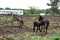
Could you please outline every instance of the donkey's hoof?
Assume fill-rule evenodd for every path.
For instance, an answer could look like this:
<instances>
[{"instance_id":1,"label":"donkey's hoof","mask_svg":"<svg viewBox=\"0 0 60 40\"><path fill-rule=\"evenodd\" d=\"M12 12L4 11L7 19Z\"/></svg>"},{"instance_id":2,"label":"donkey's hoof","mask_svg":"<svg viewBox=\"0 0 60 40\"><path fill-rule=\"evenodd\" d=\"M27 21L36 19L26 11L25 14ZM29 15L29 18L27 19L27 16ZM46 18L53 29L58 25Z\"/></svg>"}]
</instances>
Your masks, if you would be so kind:
<instances>
[{"instance_id":1,"label":"donkey's hoof","mask_svg":"<svg viewBox=\"0 0 60 40\"><path fill-rule=\"evenodd\" d=\"M47 34L46 32L45 34Z\"/></svg>"},{"instance_id":2,"label":"donkey's hoof","mask_svg":"<svg viewBox=\"0 0 60 40\"><path fill-rule=\"evenodd\" d=\"M41 30L40 32L42 32Z\"/></svg>"},{"instance_id":3,"label":"donkey's hoof","mask_svg":"<svg viewBox=\"0 0 60 40\"><path fill-rule=\"evenodd\" d=\"M35 32L34 29L33 32Z\"/></svg>"}]
</instances>

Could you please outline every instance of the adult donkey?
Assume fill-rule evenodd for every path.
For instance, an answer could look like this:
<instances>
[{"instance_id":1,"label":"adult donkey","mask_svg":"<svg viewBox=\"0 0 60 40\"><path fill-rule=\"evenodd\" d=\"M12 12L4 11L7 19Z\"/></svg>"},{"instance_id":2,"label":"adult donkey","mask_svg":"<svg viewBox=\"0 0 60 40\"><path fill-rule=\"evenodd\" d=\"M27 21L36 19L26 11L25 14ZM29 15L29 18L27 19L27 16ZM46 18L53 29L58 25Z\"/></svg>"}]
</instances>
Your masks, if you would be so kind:
<instances>
[{"instance_id":1,"label":"adult donkey","mask_svg":"<svg viewBox=\"0 0 60 40\"><path fill-rule=\"evenodd\" d=\"M11 21L13 25L14 20L15 21L18 21L19 26L22 27L23 25L23 20L21 16L20 15L12 14L11 12L12 17L12 21Z\"/></svg>"},{"instance_id":2,"label":"adult donkey","mask_svg":"<svg viewBox=\"0 0 60 40\"><path fill-rule=\"evenodd\" d=\"M40 15L38 21L35 21L34 23L33 32L35 32L35 27L37 27L37 31L38 29L41 33L43 30L41 29L45 28L43 29L47 29L46 30L45 34L47 34L47 30L49 25L49 20L44 18Z\"/></svg>"}]
</instances>

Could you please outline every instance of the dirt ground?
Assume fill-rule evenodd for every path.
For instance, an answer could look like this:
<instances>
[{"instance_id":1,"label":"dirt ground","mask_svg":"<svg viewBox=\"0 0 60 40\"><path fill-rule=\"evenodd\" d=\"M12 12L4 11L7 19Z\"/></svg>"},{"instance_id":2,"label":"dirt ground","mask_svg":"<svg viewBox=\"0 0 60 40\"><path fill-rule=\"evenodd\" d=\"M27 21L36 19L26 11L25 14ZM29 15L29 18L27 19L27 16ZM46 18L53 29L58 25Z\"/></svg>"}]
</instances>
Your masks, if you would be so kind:
<instances>
[{"instance_id":1,"label":"dirt ground","mask_svg":"<svg viewBox=\"0 0 60 40\"><path fill-rule=\"evenodd\" d=\"M32 32L32 28L26 27L21 27L13 26L10 26L6 27L0 27L0 34L1 36L4 35L8 34L6 35L13 34L19 33L23 31L24 32ZM56 26L58 27L49 27L48 30L57 29L55 30L60 29L60 27Z\"/></svg>"},{"instance_id":2,"label":"dirt ground","mask_svg":"<svg viewBox=\"0 0 60 40\"><path fill-rule=\"evenodd\" d=\"M0 35L10 34L14 34L19 33L23 31L26 32L27 31L28 32L32 32L32 28L24 27L12 26L8 26L10 27L0 27Z\"/></svg>"}]
</instances>

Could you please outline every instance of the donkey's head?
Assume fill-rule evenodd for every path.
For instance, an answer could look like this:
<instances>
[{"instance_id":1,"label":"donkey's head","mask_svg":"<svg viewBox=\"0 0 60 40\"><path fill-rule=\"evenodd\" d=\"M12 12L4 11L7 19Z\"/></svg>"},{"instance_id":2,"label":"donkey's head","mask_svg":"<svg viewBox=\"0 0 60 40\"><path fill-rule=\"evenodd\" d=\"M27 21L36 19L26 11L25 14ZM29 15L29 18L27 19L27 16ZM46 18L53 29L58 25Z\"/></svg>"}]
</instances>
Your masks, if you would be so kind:
<instances>
[{"instance_id":1,"label":"donkey's head","mask_svg":"<svg viewBox=\"0 0 60 40\"><path fill-rule=\"evenodd\" d=\"M38 20L41 21L43 20L43 17L40 15Z\"/></svg>"}]
</instances>

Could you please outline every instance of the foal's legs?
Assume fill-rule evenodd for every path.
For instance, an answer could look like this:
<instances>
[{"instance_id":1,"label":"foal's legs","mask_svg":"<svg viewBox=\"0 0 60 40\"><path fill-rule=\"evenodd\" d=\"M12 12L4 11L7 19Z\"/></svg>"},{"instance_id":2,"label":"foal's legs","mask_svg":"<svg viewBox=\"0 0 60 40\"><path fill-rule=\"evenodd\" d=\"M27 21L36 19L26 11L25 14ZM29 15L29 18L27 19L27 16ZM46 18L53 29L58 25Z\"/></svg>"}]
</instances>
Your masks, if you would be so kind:
<instances>
[{"instance_id":1,"label":"foal's legs","mask_svg":"<svg viewBox=\"0 0 60 40\"><path fill-rule=\"evenodd\" d=\"M33 32L35 32L35 27L37 26L37 22L34 22Z\"/></svg>"}]
</instances>

